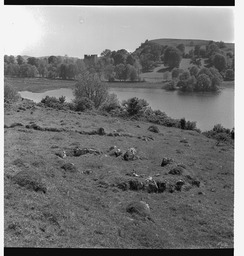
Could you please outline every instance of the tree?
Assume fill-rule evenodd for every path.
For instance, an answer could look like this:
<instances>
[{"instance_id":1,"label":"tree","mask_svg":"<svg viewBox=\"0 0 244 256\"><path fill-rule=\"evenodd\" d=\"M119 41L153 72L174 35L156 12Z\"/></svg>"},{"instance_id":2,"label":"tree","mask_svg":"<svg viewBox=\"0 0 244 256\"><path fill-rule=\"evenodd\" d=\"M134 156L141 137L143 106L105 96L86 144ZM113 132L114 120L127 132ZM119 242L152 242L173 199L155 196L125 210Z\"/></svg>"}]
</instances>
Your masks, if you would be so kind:
<instances>
[{"instance_id":1,"label":"tree","mask_svg":"<svg viewBox=\"0 0 244 256\"><path fill-rule=\"evenodd\" d=\"M114 59L114 65L116 66L120 64L124 64L125 62L125 56L121 53L116 53L113 59Z\"/></svg>"},{"instance_id":2,"label":"tree","mask_svg":"<svg viewBox=\"0 0 244 256\"><path fill-rule=\"evenodd\" d=\"M126 101L122 102L122 105L125 106L127 111L131 116L134 115L142 114L146 109L148 106L149 105L147 101L143 99L139 99L136 97L132 97L134 98L131 98Z\"/></svg>"},{"instance_id":3,"label":"tree","mask_svg":"<svg viewBox=\"0 0 244 256\"><path fill-rule=\"evenodd\" d=\"M21 65L25 62L23 57L20 55L17 56L17 61L18 65Z\"/></svg>"},{"instance_id":4,"label":"tree","mask_svg":"<svg viewBox=\"0 0 244 256\"><path fill-rule=\"evenodd\" d=\"M213 60L212 62L214 67L218 69L219 71L220 72L226 69L227 64L226 59L224 55L220 54L216 53L218 54L216 54L213 56Z\"/></svg>"},{"instance_id":5,"label":"tree","mask_svg":"<svg viewBox=\"0 0 244 256\"><path fill-rule=\"evenodd\" d=\"M45 60L41 60L39 61L38 70L39 74L43 77L46 77L48 73L47 66L47 62Z\"/></svg>"},{"instance_id":6,"label":"tree","mask_svg":"<svg viewBox=\"0 0 244 256\"><path fill-rule=\"evenodd\" d=\"M197 78L197 85L196 89L199 91L209 91L211 87L211 81L209 77L210 76L208 76L205 74L200 74Z\"/></svg>"},{"instance_id":7,"label":"tree","mask_svg":"<svg viewBox=\"0 0 244 256\"><path fill-rule=\"evenodd\" d=\"M115 68L115 77L120 80L126 80L124 79L125 77L125 65L121 63L121 64L116 65Z\"/></svg>"},{"instance_id":8,"label":"tree","mask_svg":"<svg viewBox=\"0 0 244 256\"><path fill-rule=\"evenodd\" d=\"M188 80L190 78L190 74L189 71L186 71L182 72L179 76L179 80L184 81L184 80Z\"/></svg>"},{"instance_id":9,"label":"tree","mask_svg":"<svg viewBox=\"0 0 244 256\"><path fill-rule=\"evenodd\" d=\"M57 57L52 55L52 57L51 55L48 59L48 64L58 65L56 64L58 64L58 60Z\"/></svg>"},{"instance_id":10,"label":"tree","mask_svg":"<svg viewBox=\"0 0 244 256\"><path fill-rule=\"evenodd\" d=\"M164 64L168 66L170 68L179 67L181 60L181 55L180 51L177 48L170 46L166 48L164 52L164 56L163 61L164 59Z\"/></svg>"},{"instance_id":11,"label":"tree","mask_svg":"<svg viewBox=\"0 0 244 256\"><path fill-rule=\"evenodd\" d=\"M126 59L126 64L134 65L135 61L136 61L134 57L130 54L129 54Z\"/></svg>"},{"instance_id":12,"label":"tree","mask_svg":"<svg viewBox=\"0 0 244 256\"><path fill-rule=\"evenodd\" d=\"M228 81L233 81L234 79L234 70L232 69L227 69L225 73L225 80Z\"/></svg>"},{"instance_id":13,"label":"tree","mask_svg":"<svg viewBox=\"0 0 244 256\"><path fill-rule=\"evenodd\" d=\"M206 49L206 53L208 57L212 57L210 56L216 53L219 53L219 47L213 42L211 43L208 45L207 45Z\"/></svg>"},{"instance_id":14,"label":"tree","mask_svg":"<svg viewBox=\"0 0 244 256\"><path fill-rule=\"evenodd\" d=\"M34 57L29 57L27 60L27 64L33 65L37 67L38 67L39 61L39 59Z\"/></svg>"},{"instance_id":15,"label":"tree","mask_svg":"<svg viewBox=\"0 0 244 256\"><path fill-rule=\"evenodd\" d=\"M67 70L67 77L70 79L75 79L76 75L78 74L78 70L76 65L74 63L70 63L69 65L68 63Z\"/></svg>"},{"instance_id":16,"label":"tree","mask_svg":"<svg viewBox=\"0 0 244 256\"><path fill-rule=\"evenodd\" d=\"M138 78L138 76L136 68L134 66L130 66L129 79L132 81L136 81Z\"/></svg>"},{"instance_id":17,"label":"tree","mask_svg":"<svg viewBox=\"0 0 244 256\"><path fill-rule=\"evenodd\" d=\"M189 68L190 74L191 76L195 76L196 77L199 71L199 68L195 65L193 65L193 66Z\"/></svg>"},{"instance_id":18,"label":"tree","mask_svg":"<svg viewBox=\"0 0 244 256\"><path fill-rule=\"evenodd\" d=\"M182 43L178 45L177 48L177 50L178 48L184 57L185 49L185 45Z\"/></svg>"},{"instance_id":19,"label":"tree","mask_svg":"<svg viewBox=\"0 0 244 256\"><path fill-rule=\"evenodd\" d=\"M94 104L95 108L97 108L103 104L106 100L108 95L108 89L106 85L99 80L98 75L93 73L89 73L88 71L83 71L78 77L78 81L75 85L74 92L75 100L79 100L85 97L86 98L90 99Z\"/></svg>"},{"instance_id":20,"label":"tree","mask_svg":"<svg viewBox=\"0 0 244 256\"><path fill-rule=\"evenodd\" d=\"M194 50L194 55L198 56L199 58L201 46L199 45L195 45Z\"/></svg>"},{"instance_id":21,"label":"tree","mask_svg":"<svg viewBox=\"0 0 244 256\"><path fill-rule=\"evenodd\" d=\"M115 68L114 65L110 64L111 65L107 65L104 70L104 75L105 79L107 79L109 81L114 81L115 75L115 71L114 73Z\"/></svg>"},{"instance_id":22,"label":"tree","mask_svg":"<svg viewBox=\"0 0 244 256\"><path fill-rule=\"evenodd\" d=\"M10 55L9 58L9 63L15 64L15 57L12 55Z\"/></svg>"}]
</instances>

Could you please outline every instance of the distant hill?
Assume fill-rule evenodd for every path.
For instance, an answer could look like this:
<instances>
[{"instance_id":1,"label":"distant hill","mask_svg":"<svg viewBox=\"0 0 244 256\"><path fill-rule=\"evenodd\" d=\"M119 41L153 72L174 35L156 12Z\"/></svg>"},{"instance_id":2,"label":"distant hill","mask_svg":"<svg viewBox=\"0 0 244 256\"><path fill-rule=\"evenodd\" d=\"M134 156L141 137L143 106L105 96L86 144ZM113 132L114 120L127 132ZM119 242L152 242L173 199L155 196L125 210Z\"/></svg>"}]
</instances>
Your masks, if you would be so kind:
<instances>
[{"instance_id":1,"label":"distant hill","mask_svg":"<svg viewBox=\"0 0 244 256\"><path fill-rule=\"evenodd\" d=\"M188 51L196 45L206 46L209 42L210 40L191 39L175 39L167 38L163 38L161 39L157 39L149 40L149 42L157 43L157 44L161 45L176 46L180 44L184 44L186 48L186 51ZM225 43L226 47L225 49L232 50L233 52L234 48L234 43Z\"/></svg>"}]
</instances>

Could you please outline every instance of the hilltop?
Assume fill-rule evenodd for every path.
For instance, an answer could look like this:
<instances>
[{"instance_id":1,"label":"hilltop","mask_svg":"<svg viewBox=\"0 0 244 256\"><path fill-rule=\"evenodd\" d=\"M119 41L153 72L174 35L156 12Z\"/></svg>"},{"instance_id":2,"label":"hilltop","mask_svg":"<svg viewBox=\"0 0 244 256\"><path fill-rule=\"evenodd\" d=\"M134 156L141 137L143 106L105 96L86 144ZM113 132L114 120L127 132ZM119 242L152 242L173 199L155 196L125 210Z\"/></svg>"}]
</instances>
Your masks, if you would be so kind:
<instances>
[{"instance_id":1,"label":"hilltop","mask_svg":"<svg viewBox=\"0 0 244 256\"><path fill-rule=\"evenodd\" d=\"M186 51L189 52L189 50L193 49L195 45L205 46L208 45L210 40L191 39L180 39L164 38L160 38L162 39L157 39L149 40L149 42L156 43L160 45L164 45L173 46L175 47L180 44L184 44L186 48ZM233 52L234 48L234 43L225 43L226 48L232 50Z\"/></svg>"}]
</instances>

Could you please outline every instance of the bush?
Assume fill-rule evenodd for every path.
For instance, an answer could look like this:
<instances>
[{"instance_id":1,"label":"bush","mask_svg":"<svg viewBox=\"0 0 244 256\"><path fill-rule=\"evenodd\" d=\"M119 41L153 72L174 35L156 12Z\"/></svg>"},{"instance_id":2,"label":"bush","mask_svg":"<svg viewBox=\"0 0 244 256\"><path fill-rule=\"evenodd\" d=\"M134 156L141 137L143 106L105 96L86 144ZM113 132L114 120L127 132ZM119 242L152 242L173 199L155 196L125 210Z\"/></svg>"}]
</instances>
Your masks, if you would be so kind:
<instances>
[{"instance_id":1,"label":"bush","mask_svg":"<svg viewBox=\"0 0 244 256\"><path fill-rule=\"evenodd\" d=\"M109 112L118 108L120 108L120 105L117 95L113 93L114 94L109 94L106 100L102 105L99 109L107 112Z\"/></svg>"},{"instance_id":2,"label":"bush","mask_svg":"<svg viewBox=\"0 0 244 256\"><path fill-rule=\"evenodd\" d=\"M167 90L171 91L176 90L177 86L176 88L176 84L175 80L172 80L166 83L165 84L162 88L166 90Z\"/></svg>"},{"instance_id":3,"label":"bush","mask_svg":"<svg viewBox=\"0 0 244 256\"><path fill-rule=\"evenodd\" d=\"M88 98L87 97L83 97L83 98L78 99L74 101L75 105L75 111L79 111L92 110L94 107L94 102Z\"/></svg>"},{"instance_id":4,"label":"bush","mask_svg":"<svg viewBox=\"0 0 244 256\"><path fill-rule=\"evenodd\" d=\"M75 85L74 93L75 99L78 103L81 98L87 98L91 101L92 101L95 108L99 108L106 100L108 95L108 89L105 83L102 83L99 78L95 73L90 73L86 71L80 74L78 78L78 82Z\"/></svg>"},{"instance_id":5,"label":"bush","mask_svg":"<svg viewBox=\"0 0 244 256\"><path fill-rule=\"evenodd\" d=\"M232 69L227 69L225 73L225 80L228 81L233 81L234 79L234 70Z\"/></svg>"},{"instance_id":6,"label":"bush","mask_svg":"<svg viewBox=\"0 0 244 256\"><path fill-rule=\"evenodd\" d=\"M185 118L181 118L180 121L180 127L181 129L185 129L186 125L186 121Z\"/></svg>"},{"instance_id":7,"label":"bush","mask_svg":"<svg viewBox=\"0 0 244 256\"><path fill-rule=\"evenodd\" d=\"M196 122L187 121L186 124L185 129L188 130L196 130Z\"/></svg>"},{"instance_id":8,"label":"bush","mask_svg":"<svg viewBox=\"0 0 244 256\"><path fill-rule=\"evenodd\" d=\"M20 97L19 93L12 87L12 85L7 82L4 82L4 102L13 102L17 101Z\"/></svg>"},{"instance_id":9,"label":"bush","mask_svg":"<svg viewBox=\"0 0 244 256\"><path fill-rule=\"evenodd\" d=\"M130 116L137 115L142 115L148 106L149 105L146 100L142 99L139 99L136 97L132 98L131 98L126 101L123 101L122 104L123 105Z\"/></svg>"},{"instance_id":10,"label":"bush","mask_svg":"<svg viewBox=\"0 0 244 256\"><path fill-rule=\"evenodd\" d=\"M65 96L61 96L60 98L59 96L59 101L60 103L64 103L66 99L66 97Z\"/></svg>"}]
</instances>

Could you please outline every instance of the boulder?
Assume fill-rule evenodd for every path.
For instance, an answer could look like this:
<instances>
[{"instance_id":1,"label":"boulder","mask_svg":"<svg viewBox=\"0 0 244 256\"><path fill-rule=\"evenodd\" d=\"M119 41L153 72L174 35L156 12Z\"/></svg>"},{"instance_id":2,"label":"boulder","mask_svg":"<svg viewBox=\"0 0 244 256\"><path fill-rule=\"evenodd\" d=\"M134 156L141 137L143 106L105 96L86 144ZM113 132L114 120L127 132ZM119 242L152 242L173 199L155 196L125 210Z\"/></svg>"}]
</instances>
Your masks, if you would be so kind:
<instances>
[{"instance_id":1,"label":"boulder","mask_svg":"<svg viewBox=\"0 0 244 256\"><path fill-rule=\"evenodd\" d=\"M61 168L65 170L65 171L72 172L77 172L77 170L76 166L72 163L65 163L64 166L63 164Z\"/></svg>"},{"instance_id":2,"label":"boulder","mask_svg":"<svg viewBox=\"0 0 244 256\"><path fill-rule=\"evenodd\" d=\"M175 188L177 191L181 191L182 190L182 186L186 183L182 180L180 180L176 182L175 187Z\"/></svg>"},{"instance_id":3,"label":"boulder","mask_svg":"<svg viewBox=\"0 0 244 256\"><path fill-rule=\"evenodd\" d=\"M158 189L158 193L161 193L165 191L166 189L166 182L164 181L157 180L156 182Z\"/></svg>"},{"instance_id":4,"label":"boulder","mask_svg":"<svg viewBox=\"0 0 244 256\"><path fill-rule=\"evenodd\" d=\"M169 171L169 174L174 175L182 175L184 170L182 167L178 166L177 166L173 168Z\"/></svg>"},{"instance_id":5,"label":"boulder","mask_svg":"<svg viewBox=\"0 0 244 256\"><path fill-rule=\"evenodd\" d=\"M129 203L127 207L126 206L126 211L131 214L136 214L142 217L150 217L150 208L148 204L146 202L142 201L135 201L130 203Z\"/></svg>"},{"instance_id":6,"label":"boulder","mask_svg":"<svg viewBox=\"0 0 244 256\"><path fill-rule=\"evenodd\" d=\"M18 185L27 188L25 189L36 191L36 192L40 191L44 193L46 193L47 189L45 184L42 181L42 179L40 175L36 172L28 170L23 170L25 171L21 171L15 175L12 179L14 183L18 184Z\"/></svg>"},{"instance_id":7,"label":"boulder","mask_svg":"<svg viewBox=\"0 0 244 256\"><path fill-rule=\"evenodd\" d=\"M131 160L135 160L136 158L136 149L134 148L129 148L125 153L123 156L123 159L127 161Z\"/></svg>"},{"instance_id":8,"label":"boulder","mask_svg":"<svg viewBox=\"0 0 244 256\"><path fill-rule=\"evenodd\" d=\"M133 180L129 180L129 186L130 190L134 190L138 191L139 190L143 190L144 188L144 183L141 181L135 179Z\"/></svg>"},{"instance_id":9,"label":"boulder","mask_svg":"<svg viewBox=\"0 0 244 256\"><path fill-rule=\"evenodd\" d=\"M163 167L167 165L172 163L173 161L173 159L169 158L163 158L162 161L161 166Z\"/></svg>"},{"instance_id":10,"label":"boulder","mask_svg":"<svg viewBox=\"0 0 244 256\"><path fill-rule=\"evenodd\" d=\"M106 134L104 128L103 129L102 127L98 129L97 132L98 135L105 135Z\"/></svg>"},{"instance_id":11,"label":"boulder","mask_svg":"<svg viewBox=\"0 0 244 256\"><path fill-rule=\"evenodd\" d=\"M155 133L159 133L159 128L157 126L153 125L149 127L148 130Z\"/></svg>"}]
</instances>

